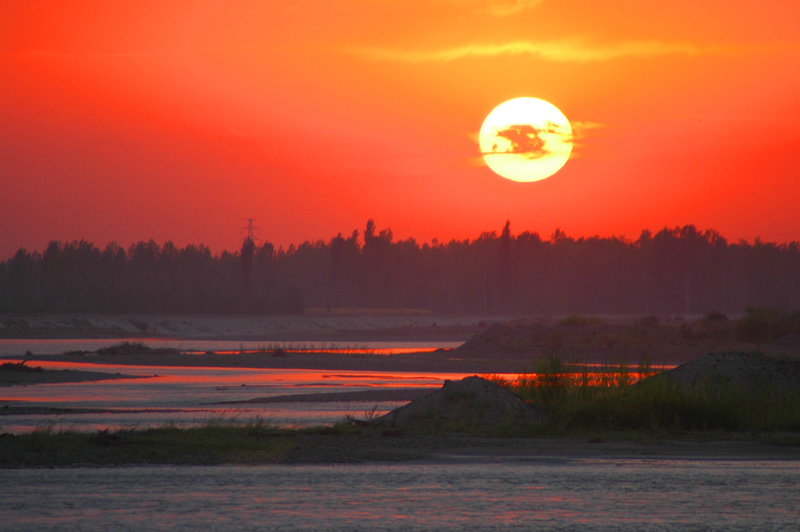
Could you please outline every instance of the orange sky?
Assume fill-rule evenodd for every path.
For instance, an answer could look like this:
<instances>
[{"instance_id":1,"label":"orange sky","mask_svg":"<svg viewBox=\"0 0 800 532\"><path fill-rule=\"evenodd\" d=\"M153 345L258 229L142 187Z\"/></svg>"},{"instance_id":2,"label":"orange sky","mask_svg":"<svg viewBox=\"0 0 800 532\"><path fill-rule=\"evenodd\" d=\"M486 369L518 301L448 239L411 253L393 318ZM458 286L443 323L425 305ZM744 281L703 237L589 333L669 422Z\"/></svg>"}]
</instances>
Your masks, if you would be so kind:
<instances>
[{"instance_id":1,"label":"orange sky","mask_svg":"<svg viewBox=\"0 0 800 532\"><path fill-rule=\"evenodd\" d=\"M86 239L101 247L113 239L124 245L147 239L211 245L213 251L238 248L246 218L255 217L261 238L283 245L347 234L374 217L379 229L392 227L396 238L475 238L484 230L500 230L508 218L515 234L530 229L547 238L557 226L571 236L620 235L636 238L642 229L689 224L715 229L730 239L800 240L800 67L800 4L794 1L680 0L665 2L570 0L363 0L267 2L254 0L10 1L0 4L0 258L7 258L19 247L42 250L50 240ZM571 159L559 173L539 183L517 183L498 178L481 161L476 137L485 116L499 103L518 96L540 97L560 107L579 136Z\"/></svg>"}]
</instances>

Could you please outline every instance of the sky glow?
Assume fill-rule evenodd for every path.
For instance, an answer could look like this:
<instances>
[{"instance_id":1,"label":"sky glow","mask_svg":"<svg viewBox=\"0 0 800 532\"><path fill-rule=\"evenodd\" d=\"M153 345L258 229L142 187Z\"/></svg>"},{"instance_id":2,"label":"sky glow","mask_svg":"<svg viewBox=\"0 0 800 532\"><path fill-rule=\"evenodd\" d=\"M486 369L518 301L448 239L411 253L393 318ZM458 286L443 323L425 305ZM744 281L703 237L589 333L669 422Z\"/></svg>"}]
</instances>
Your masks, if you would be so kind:
<instances>
[{"instance_id":1,"label":"sky glow","mask_svg":"<svg viewBox=\"0 0 800 532\"><path fill-rule=\"evenodd\" d=\"M40 2L3 2L0 13L0 258L10 257L20 247L43 250L49 241L85 239L101 247L113 240L125 247L138 240L208 244L215 252L239 247L246 218L255 218L262 239L284 246L362 230L370 217L401 239L413 237L420 241L474 238L511 220L513 232L536 231L546 238L558 227L572 237L620 235L635 239L642 230L687 225L714 229L730 240L800 241L797 200L800 196L800 36L800 5L792 1L662 2L563 0L477 2L473 0L237 2L44 0ZM534 183L514 183L497 176L484 164L477 138L483 119L499 103L522 96L545 99L560 108L575 128L574 148L568 163L553 177Z\"/></svg>"}]
</instances>

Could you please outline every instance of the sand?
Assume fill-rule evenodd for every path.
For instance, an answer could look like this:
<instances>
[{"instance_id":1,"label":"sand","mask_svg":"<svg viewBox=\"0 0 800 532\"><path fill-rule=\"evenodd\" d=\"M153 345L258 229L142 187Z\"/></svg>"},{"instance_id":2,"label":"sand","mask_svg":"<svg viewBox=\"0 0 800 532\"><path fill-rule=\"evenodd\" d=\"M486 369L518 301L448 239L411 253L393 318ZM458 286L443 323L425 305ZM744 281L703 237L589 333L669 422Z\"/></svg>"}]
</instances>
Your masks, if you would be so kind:
<instances>
[{"instance_id":1,"label":"sand","mask_svg":"<svg viewBox=\"0 0 800 532\"><path fill-rule=\"evenodd\" d=\"M283 459L283 463L352 463L409 461L427 463L470 463L520 461L609 459L696 460L712 459L727 460L800 460L800 448L761 442L730 440L722 441L666 440L636 441L627 439L573 438L506 438L461 434L439 434L431 435L398 433L388 431L381 433L331 436L322 434L298 434L293 448Z\"/></svg>"}]
</instances>

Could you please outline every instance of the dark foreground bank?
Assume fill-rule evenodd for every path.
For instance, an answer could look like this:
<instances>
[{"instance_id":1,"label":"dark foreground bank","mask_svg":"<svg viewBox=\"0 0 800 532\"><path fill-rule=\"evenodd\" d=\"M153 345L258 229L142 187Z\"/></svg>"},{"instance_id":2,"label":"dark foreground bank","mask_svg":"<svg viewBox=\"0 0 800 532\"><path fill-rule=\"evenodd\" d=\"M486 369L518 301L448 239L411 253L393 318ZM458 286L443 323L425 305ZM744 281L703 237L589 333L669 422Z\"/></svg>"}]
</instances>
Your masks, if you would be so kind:
<instances>
[{"instance_id":1,"label":"dark foreground bank","mask_svg":"<svg viewBox=\"0 0 800 532\"><path fill-rule=\"evenodd\" d=\"M112 432L102 431L93 434L69 432L59 433L40 431L29 434L0 436L0 468L149 465L288 464L333 463L482 461L597 458L643 458L800 460L800 436L772 434L766 437L742 434L667 434L660 436L637 434L578 435L566 438L534 437L505 437L458 433L420 433L343 424L335 427L301 430L276 429L266 425L255 424L247 427L218 426L212 425L191 429L166 428Z\"/></svg>"}]
</instances>

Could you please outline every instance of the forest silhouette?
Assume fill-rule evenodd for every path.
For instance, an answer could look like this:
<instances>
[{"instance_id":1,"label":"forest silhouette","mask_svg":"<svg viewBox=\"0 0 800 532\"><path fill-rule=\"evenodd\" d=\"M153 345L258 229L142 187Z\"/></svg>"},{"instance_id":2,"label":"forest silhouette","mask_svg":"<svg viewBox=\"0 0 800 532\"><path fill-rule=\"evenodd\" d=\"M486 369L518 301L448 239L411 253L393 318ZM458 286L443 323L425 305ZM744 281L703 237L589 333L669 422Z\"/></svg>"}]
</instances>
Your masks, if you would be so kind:
<instances>
[{"instance_id":1,"label":"forest silhouette","mask_svg":"<svg viewBox=\"0 0 800 532\"><path fill-rule=\"evenodd\" d=\"M714 311L736 314L751 306L790 310L800 308L800 247L797 242L780 244L760 241L730 243L714 230L700 231L692 225L663 229L654 234L645 229L636 240L614 237L571 238L558 228L547 240L530 231L513 235L508 221L500 232L485 232L477 238L418 244L414 239L394 240L391 229L379 230L371 219L362 234L356 230L349 235L282 248L245 239L239 251L214 254L204 244L178 248L172 243L138 242L125 249L112 241L103 250L86 241L51 242L43 253L21 250L0 264L0 313L120 312L163 313L300 313L306 308L414 308L444 313L545 314L576 313L651 314L698 314Z\"/></svg>"}]
</instances>

